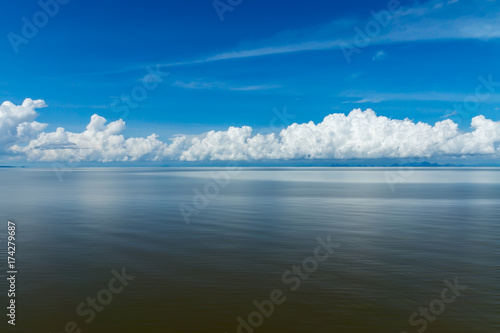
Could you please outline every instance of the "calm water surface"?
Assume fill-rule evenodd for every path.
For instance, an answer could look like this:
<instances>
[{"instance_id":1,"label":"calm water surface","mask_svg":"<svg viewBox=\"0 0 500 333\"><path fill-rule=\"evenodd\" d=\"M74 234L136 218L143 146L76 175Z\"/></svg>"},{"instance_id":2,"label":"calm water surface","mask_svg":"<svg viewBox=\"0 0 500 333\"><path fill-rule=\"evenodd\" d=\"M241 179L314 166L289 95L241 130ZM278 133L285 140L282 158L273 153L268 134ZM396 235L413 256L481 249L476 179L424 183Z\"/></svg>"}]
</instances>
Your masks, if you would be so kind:
<instances>
[{"instance_id":1,"label":"calm water surface","mask_svg":"<svg viewBox=\"0 0 500 333\"><path fill-rule=\"evenodd\" d=\"M500 169L419 169L410 174L398 175L396 169L247 169L231 175L228 183L223 169L123 168L96 168L65 171L60 182L54 170L0 169L0 234L4 248L7 219L17 222L17 324L15 328L6 325L5 313L1 325L9 332L64 332L66 322L74 321L83 332L238 332L238 316L248 322L248 316L257 309L251 302L268 300L273 289L280 289L287 301L274 307L274 312L255 328L241 328L240 332L417 332L425 327L425 332L455 333L464 332L499 333L500 326ZM79 316L76 311L79 305L108 287L113 269L122 270L136 277L86 324L89 315ZM283 281L282 275L314 254L318 236L325 240L329 237L341 246L302 279L296 291L290 288L296 284ZM453 283L455 278L467 288L449 304L440 301L445 279ZM433 303L440 315L416 316L411 326L408 317ZM6 295L6 250L2 249L0 294ZM385 179L395 175L400 183L389 185ZM192 213L187 224L179 208ZM206 189L210 191L209 198L199 196ZM2 309L8 305L4 296Z\"/></svg>"}]
</instances>

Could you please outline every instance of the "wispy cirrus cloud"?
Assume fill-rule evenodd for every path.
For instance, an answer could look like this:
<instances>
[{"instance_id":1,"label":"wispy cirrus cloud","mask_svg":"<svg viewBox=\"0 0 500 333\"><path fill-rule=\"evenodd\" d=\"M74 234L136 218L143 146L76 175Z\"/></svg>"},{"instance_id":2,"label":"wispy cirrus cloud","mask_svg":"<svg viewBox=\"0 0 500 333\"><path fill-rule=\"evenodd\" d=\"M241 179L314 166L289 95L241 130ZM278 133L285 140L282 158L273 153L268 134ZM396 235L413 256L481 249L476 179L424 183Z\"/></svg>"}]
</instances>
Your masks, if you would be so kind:
<instances>
[{"instance_id":1,"label":"wispy cirrus cloud","mask_svg":"<svg viewBox=\"0 0 500 333\"><path fill-rule=\"evenodd\" d=\"M369 45L380 45L407 42L420 42L442 40L465 40L470 39L491 40L500 38L500 9L494 1L451 1L433 0L426 3L406 6L401 5L391 16L389 23L386 27L381 27L381 32L364 40ZM354 44L357 37L356 27L363 31L366 23L377 20L367 12L367 18L350 20L348 25L345 20L334 21L314 29L310 28L299 31L289 31L280 33L266 40L254 42L252 47L240 48L189 61L165 63L161 66L179 66L226 60L247 58L310 51L339 49L347 45Z\"/></svg>"},{"instance_id":2,"label":"wispy cirrus cloud","mask_svg":"<svg viewBox=\"0 0 500 333\"><path fill-rule=\"evenodd\" d=\"M433 91L425 92L368 92L348 91L340 94L339 97L346 97L354 99L345 101L342 103L377 103L389 101L431 101L454 102L463 102L469 95L460 93L444 92L437 92ZM500 102L500 94L499 94L489 96L488 101L493 102Z\"/></svg>"},{"instance_id":3,"label":"wispy cirrus cloud","mask_svg":"<svg viewBox=\"0 0 500 333\"><path fill-rule=\"evenodd\" d=\"M448 40L474 40L491 41L500 39L500 8L494 0L463 0L459 1L433 0L424 3L406 4L398 0L394 1L399 1L400 7L391 15L389 23L386 27L381 27L381 32L362 41L367 46L385 45L408 42L426 42ZM243 59L276 55L281 55L312 51L342 50L347 45L354 45L359 37L356 29L365 30L366 23L376 21L371 12L367 10L365 18L355 17L337 19L322 25L296 30L286 30L264 39L249 42L245 41L229 50L225 50L209 55L194 57L187 60L161 62L159 67L168 67L187 66L222 61ZM141 63L114 70L90 73L86 75L96 75L119 74L141 70L148 64ZM373 8L376 12L387 8Z\"/></svg>"},{"instance_id":4,"label":"wispy cirrus cloud","mask_svg":"<svg viewBox=\"0 0 500 333\"><path fill-rule=\"evenodd\" d=\"M374 61L380 61L385 59L389 56L382 50L380 50L376 52L372 59Z\"/></svg>"},{"instance_id":5,"label":"wispy cirrus cloud","mask_svg":"<svg viewBox=\"0 0 500 333\"><path fill-rule=\"evenodd\" d=\"M183 88L188 89L195 89L199 90L201 89L206 90L217 89L221 90L238 91L254 91L275 89L282 87L279 85L259 85L239 86L231 85L227 83L218 81L212 82L206 82L200 80L196 81L185 82L181 81L177 81L172 84L174 86Z\"/></svg>"},{"instance_id":6,"label":"wispy cirrus cloud","mask_svg":"<svg viewBox=\"0 0 500 333\"><path fill-rule=\"evenodd\" d=\"M50 105L54 107L67 108L74 108L79 109L77 108L94 109L105 109L109 107L106 105L95 105L77 104L61 104L55 103Z\"/></svg>"}]
</instances>

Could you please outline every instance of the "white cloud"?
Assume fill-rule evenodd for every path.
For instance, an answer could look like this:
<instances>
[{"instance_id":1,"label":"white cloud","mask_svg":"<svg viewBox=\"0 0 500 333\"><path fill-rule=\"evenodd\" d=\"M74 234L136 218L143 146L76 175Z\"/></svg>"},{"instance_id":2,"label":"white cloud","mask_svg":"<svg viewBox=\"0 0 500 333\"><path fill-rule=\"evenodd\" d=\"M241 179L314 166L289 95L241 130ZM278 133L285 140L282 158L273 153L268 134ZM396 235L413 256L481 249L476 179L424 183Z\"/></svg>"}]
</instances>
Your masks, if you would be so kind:
<instances>
[{"instance_id":1,"label":"white cloud","mask_svg":"<svg viewBox=\"0 0 500 333\"><path fill-rule=\"evenodd\" d=\"M418 42L442 40L471 40L475 39L484 41L493 40L500 38L500 9L496 4L495 0L482 1L476 0L461 1L457 0L433 0L422 3L415 1L405 6L402 0L388 0L387 4L401 3L386 27L380 26L380 32L362 39L367 42L366 46L381 45L409 42ZM353 28L357 28L364 32L368 23L377 22L368 10L364 18L347 18L337 19L325 24L296 30L286 30L264 39L243 42L229 50L206 56L201 56L195 59L161 63L159 67L171 67L200 64L209 62L302 52L341 49L347 45L355 48L360 36ZM146 66L142 64L113 71L99 72L91 75L115 74L137 70ZM387 8L374 8L373 11L387 10Z\"/></svg>"},{"instance_id":2,"label":"white cloud","mask_svg":"<svg viewBox=\"0 0 500 333\"><path fill-rule=\"evenodd\" d=\"M416 2L407 6L402 5L392 14L386 27L379 24L380 31L371 35L366 34L366 25L370 23L377 23L368 10L365 19L351 20L339 19L319 27L290 31L283 31L268 39L249 43L243 47L237 47L232 50L189 61L166 63L162 65L167 67L216 61L309 51L339 49L346 45L356 46L356 41L360 36L353 28L357 28L365 33L361 39L369 45L382 45L405 42L470 39L488 40L500 38L500 11L495 2L473 1L454 1L433 0L423 3ZM383 10L387 11L387 8L381 8L374 11ZM397 1L388 1L389 4Z\"/></svg>"},{"instance_id":3,"label":"white cloud","mask_svg":"<svg viewBox=\"0 0 500 333\"><path fill-rule=\"evenodd\" d=\"M374 61L378 61L386 59L389 56L382 50L380 50L376 52L372 59Z\"/></svg>"},{"instance_id":4,"label":"white cloud","mask_svg":"<svg viewBox=\"0 0 500 333\"><path fill-rule=\"evenodd\" d=\"M20 135L16 135L10 150L15 153L26 156L29 161L98 161L103 162L149 160L170 160L193 161L317 159L382 158L427 157L443 155L489 155L493 157L500 157L500 123L489 120L482 116L474 117L471 123L472 131L464 133L458 130L458 125L449 119L438 122L434 125L408 120L398 120L376 115L374 111L356 109L347 114L332 114L325 117L323 121L317 124L311 122L300 124L295 123L277 133L265 134L253 133L251 126L231 127L226 131L213 131L197 136L180 135L164 143L154 134L147 137L125 138L122 133L125 129L125 121L119 120L106 124L106 119L94 114L85 130L80 133L69 132L62 128L50 133L39 133L36 138L30 139L34 132L41 130L46 125L33 122L17 121L18 126L2 127L1 137L9 136L9 129L20 128ZM26 100L21 107L8 102L4 103L1 110L15 110L21 114L28 113L32 119L34 108L46 106L42 101ZM19 143L24 140L25 145Z\"/></svg>"},{"instance_id":5,"label":"white cloud","mask_svg":"<svg viewBox=\"0 0 500 333\"><path fill-rule=\"evenodd\" d=\"M27 146L14 145L11 150L17 153L25 153L29 161L69 161L73 162L82 160L106 162L117 161L134 161L142 159L149 159L156 160L166 148L166 144L158 140L156 135L153 134L145 138L130 138L126 139L120 134L125 128L125 122L120 120L106 124L106 119L97 115L93 115L90 122L87 126L85 131L81 133L74 133L66 131L64 128L60 127L54 132L50 133L41 133L36 139L31 140Z\"/></svg>"},{"instance_id":6,"label":"white cloud","mask_svg":"<svg viewBox=\"0 0 500 333\"><path fill-rule=\"evenodd\" d=\"M458 93L440 92L435 92L431 91L425 92L395 92L397 93L389 92L370 92L350 91L346 91L338 95L342 97L356 98L356 100L342 102L345 103L379 103L385 101L431 101L454 102L462 102L467 99L471 95ZM488 97L488 101L492 103L496 102L500 102L500 94L493 94Z\"/></svg>"},{"instance_id":7,"label":"white cloud","mask_svg":"<svg viewBox=\"0 0 500 333\"><path fill-rule=\"evenodd\" d=\"M197 81L186 82L178 81L175 82L171 85L187 89L197 89L197 90L201 89L205 90L216 89L234 91L253 91L266 90L279 88L282 86L276 85L263 85L241 86L233 86L226 83L218 81L214 82L204 82L199 80Z\"/></svg>"},{"instance_id":8,"label":"white cloud","mask_svg":"<svg viewBox=\"0 0 500 333\"><path fill-rule=\"evenodd\" d=\"M445 118L445 119L453 116L458 115L458 111L454 110L453 111L443 115L444 116L439 117L441 118Z\"/></svg>"},{"instance_id":9,"label":"white cloud","mask_svg":"<svg viewBox=\"0 0 500 333\"><path fill-rule=\"evenodd\" d=\"M41 108L47 105L41 100L26 99L21 105L17 106L10 102L5 102L0 105L0 153L6 153L6 147L16 143L28 141L35 138L40 132L46 128L47 124L45 124L34 121L34 120L38 115L34 108Z\"/></svg>"}]
</instances>

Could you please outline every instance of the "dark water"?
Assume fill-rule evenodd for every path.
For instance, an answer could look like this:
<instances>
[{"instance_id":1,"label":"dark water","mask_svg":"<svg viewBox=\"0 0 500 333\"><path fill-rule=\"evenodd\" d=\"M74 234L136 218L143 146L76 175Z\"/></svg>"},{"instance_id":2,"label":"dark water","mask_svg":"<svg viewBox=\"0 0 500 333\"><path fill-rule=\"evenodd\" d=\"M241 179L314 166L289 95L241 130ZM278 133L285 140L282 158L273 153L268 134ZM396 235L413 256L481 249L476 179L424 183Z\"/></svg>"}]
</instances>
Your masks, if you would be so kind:
<instances>
[{"instance_id":1,"label":"dark water","mask_svg":"<svg viewBox=\"0 0 500 333\"><path fill-rule=\"evenodd\" d=\"M225 169L77 169L58 176L53 170L0 169L1 272L2 309L7 306L5 235L8 218L17 223L17 315L15 328L6 324L7 317L2 314L1 332L64 332L66 323L74 321L79 329L69 327L68 332L199 332L238 332L238 317L253 321L257 327L240 328L241 332L418 332L500 332L500 169L429 169L402 175L391 169L313 169L247 170L231 174L227 185ZM113 297L89 323L90 314L77 315L76 307L106 288L113 277L111 270L122 271L136 277L119 293L101 292L101 301ZM276 288L282 291L281 304L274 305L274 312L267 317L257 314L253 301L264 302ZM330 242L341 244L325 261L310 261L321 237L325 242L330 234ZM178 207L182 204L194 213L193 199L197 188L203 193L205 186L211 193L208 199L198 199L198 215L191 215L187 224ZM444 294L449 303L440 300L447 279L453 285L455 279L468 289ZM283 282L282 275L305 260L311 272L288 273L293 282ZM409 325L409 317L420 308L428 308L430 302L438 314L416 315L414 326ZM220 179L218 184L211 179L214 175ZM329 253L321 247L321 256Z\"/></svg>"}]
</instances>

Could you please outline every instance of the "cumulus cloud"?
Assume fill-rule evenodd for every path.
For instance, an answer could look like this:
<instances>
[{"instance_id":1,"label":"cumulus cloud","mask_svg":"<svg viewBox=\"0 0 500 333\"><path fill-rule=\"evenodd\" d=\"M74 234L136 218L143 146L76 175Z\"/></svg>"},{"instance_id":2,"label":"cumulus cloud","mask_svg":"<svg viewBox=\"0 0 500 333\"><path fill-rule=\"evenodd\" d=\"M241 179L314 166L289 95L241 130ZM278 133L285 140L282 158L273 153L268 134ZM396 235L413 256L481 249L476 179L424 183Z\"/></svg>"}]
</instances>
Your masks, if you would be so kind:
<instances>
[{"instance_id":1,"label":"cumulus cloud","mask_svg":"<svg viewBox=\"0 0 500 333\"><path fill-rule=\"evenodd\" d=\"M14 152L27 154L28 160L43 161L80 161L84 160L91 161L109 162L114 161L134 161L142 159L157 159L160 155L168 146L157 139L157 135L153 134L145 138L130 138L126 139L120 134L125 128L125 122L122 120L115 121L106 125L106 119L97 115L93 115L85 130L81 133L74 133L66 131L64 128L60 127L54 132L50 133L42 133L35 139L30 141L26 146L15 145L10 149Z\"/></svg>"},{"instance_id":2,"label":"cumulus cloud","mask_svg":"<svg viewBox=\"0 0 500 333\"><path fill-rule=\"evenodd\" d=\"M21 105L14 105L13 103L6 101L0 105L0 152L5 153L8 147L15 143L28 141L35 138L40 132L46 128L47 124L45 124L34 121L38 114L35 110L37 108L47 107L43 100L26 99Z\"/></svg>"},{"instance_id":3,"label":"cumulus cloud","mask_svg":"<svg viewBox=\"0 0 500 333\"><path fill-rule=\"evenodd\" d=\"M197 136L180 135L165 142L160 140L154 133L147 137L124 138L125 122L120 120L109 123L102 117L94 114L85 130L80 133L69 132L61 127L50 133L40 132L46 125L34 122L20 121L4 130L4 122L0 123L2 137L13 137L10 151L24 156L31 161L97 161L101 162L151 160L210 161L266 160L313 159L381 158L428 157L444 155L464 156L479 155L500 156L500 123L487 119L483 116L474 117L471 122L471 132L461 132L456 123L449 119L437 122L433 125L420 122L416 123L408 119L400 120L379 116L372 110L355 109L348 114L332 114L325 117L322 122L295 123L277 133L263 134L254 132L250 126L232 127L225 131L213 131ZM32 114L34 108L46 106L42 101L26 100L22 106L14 106L9 102L4 103L12 113L27 113L31 115L30 120L37 115ZM36 138L30 138L37 132ZM12 115L11 119L19 119ZM15 136L12 131L15 126Z\"/></svg>"}]
</instances>

